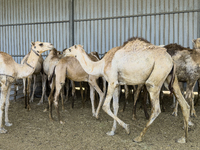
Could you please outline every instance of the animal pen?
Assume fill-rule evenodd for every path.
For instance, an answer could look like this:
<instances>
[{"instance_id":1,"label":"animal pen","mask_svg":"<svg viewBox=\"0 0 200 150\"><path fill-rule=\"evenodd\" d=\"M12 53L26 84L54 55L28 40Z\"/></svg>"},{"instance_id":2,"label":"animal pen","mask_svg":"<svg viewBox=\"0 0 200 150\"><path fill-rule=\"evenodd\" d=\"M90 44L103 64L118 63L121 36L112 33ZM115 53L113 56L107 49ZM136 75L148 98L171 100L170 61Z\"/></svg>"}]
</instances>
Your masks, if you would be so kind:
<instances>
[{"instance_id":1,"label":"animal pen","mask_svg":"<svg viewBox=\"0 0 200 150\"><path fill-rule=\"evenodd\" d=\"M166 45L172 43L176 43L186 47L193 48L192 40L200 37L200 0L0 0L0 51L5 52L11 55L17 63L20 63L22 59L30 50L30 45L31 41L39 41L52 43L57 50L61 51L66 48L68 48L75 44L80 44L84 46L84 50L88 53L95 51L101 56L114 47L122 45L124 41L134 36L137 37L141 37L156 45ZM22 87L23 89L22 81L21 79L12 85L10 100L23 98ZM36 95L41 95L41 77L37 76L37 85ZM44 59L50 53L47 51L42 54Z\"/></svg>"}]
</instances>

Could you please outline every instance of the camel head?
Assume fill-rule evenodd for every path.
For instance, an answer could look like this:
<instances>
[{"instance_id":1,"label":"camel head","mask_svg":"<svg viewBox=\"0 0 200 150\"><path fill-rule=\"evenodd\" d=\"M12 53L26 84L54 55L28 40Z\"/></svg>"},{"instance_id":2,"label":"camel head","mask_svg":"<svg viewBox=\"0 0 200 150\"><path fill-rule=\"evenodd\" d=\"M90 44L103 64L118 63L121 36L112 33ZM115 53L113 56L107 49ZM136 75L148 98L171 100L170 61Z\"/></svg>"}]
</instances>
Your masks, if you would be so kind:
<instances>
[{"instance_id":1,"label":"camel head","mask_svg":"<svg viewBox=\"0 0 200 150\"><path fill-rule=\"evenodd\" d=\"M68 56L78 57L77 56L77 54L84 53L85 52L82 45L75 45L67 49L64 49L63 51L63 55L62 53L63 57Z\"/></svg>"},{"instance_id":2,"label":"camel head","mask_svg":"<svg viewBox=\"0 0 200 150\"><path fill-rule=\"evenodd\" d=\"M54 48L53 44L46 42L42 42L36 41L38 42L31 42L31 49L36 53L39 55L40 55L44 52L50 50Z\"/></svg>"},{"instance_id":3,"label":"camel head","mask_svg":"<svg viewBox=\"0 0 200 150\"><path fill-rule=\"evenodd\" d=\"M193 39L192 41L194 45L195 50L196 49L200 49L200 38L195 39L197 40Z\"/></svg>"}]
</instances>

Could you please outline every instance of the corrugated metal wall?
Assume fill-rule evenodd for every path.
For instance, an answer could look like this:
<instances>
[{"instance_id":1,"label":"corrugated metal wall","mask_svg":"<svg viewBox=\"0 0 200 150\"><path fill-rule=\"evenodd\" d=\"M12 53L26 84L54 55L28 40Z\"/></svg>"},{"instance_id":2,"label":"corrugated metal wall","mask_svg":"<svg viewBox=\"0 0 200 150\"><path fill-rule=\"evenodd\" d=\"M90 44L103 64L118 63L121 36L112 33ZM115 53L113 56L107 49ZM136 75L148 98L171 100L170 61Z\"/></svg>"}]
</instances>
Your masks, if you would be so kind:
<instances>
[{"instance_id":1,"label":"corrugated metal wall","mask_svg":"<svg viewBox=\"0 0 200 150\"><path fill-rule=\"evenodd\" d=\"M74 2L74 44L82 44L87 52L97 51L101 54L116 46L120 45L130 37L137 36L145 38L154 44L159 45L173 43L178 43L187 47L192 47L192 43L191 40L199 36L199 19L200 0L33 0L0 0L0 49L14 56L18 62L21 60L22 56L28 53L31 41L45 41L53 43L55 47L59 50L69 46L69 33L71 30L69 27L69 2Z\"/></svg>"},{"instance_id":2,"label":"corrugated metal wall","mask_svg":"<svg viewBox=\"0 0 200 150\"><path fill-rule=\"evenodd\" d=\"M197 38L199 36L199 21L198 16L200 4L200 0L86 0L82 1L78 0L74 0L74 4L75 14L74 18L75 24L75 43L84 45L85 50L89 52L93 51L97 51L102 54L107 51L113 47L121 45L130 37L137 36L145 38L154 44L159 45L167 44L172 43L177 43L182 45L186 47L192 47L192 39Z\"/></svg>"},{"instance_id":3,"label":"corrugated metal wall","mask_svg":"<svg viewBox=\"0 0 200 150\"><path fill-rule=\"evenodd\" d=\"M30 45L31 41L40 41L49 42L53 43L55 47L59 50L63 50L63 48L69 46L69 35L67 34L69 30L69 23L68 0L0 0L0 50L8 53L12 55L19 64L23 56L26 55L30 49Z\"/></svg>"}]
</instances>

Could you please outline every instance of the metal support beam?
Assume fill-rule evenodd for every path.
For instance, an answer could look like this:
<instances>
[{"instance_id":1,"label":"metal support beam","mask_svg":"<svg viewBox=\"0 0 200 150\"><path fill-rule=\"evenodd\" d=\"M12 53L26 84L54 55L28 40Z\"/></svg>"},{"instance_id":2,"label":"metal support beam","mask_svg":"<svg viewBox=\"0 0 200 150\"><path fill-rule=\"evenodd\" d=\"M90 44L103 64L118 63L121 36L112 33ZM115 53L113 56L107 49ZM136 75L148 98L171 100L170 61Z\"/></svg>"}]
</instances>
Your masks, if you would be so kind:
<instances>
[{"instance_id":1,"label":"metal support beam","mask_svg":"<svg viewBox=\"0 0 200 150\"><path fill-rule=\"evenodd\" d=\"M198 20L197 24L198 22L197 27L197 38L200 38L200 12L198 12ZM200 9L200 0L198 0L198 6L199 8L197 9Z\"/></svg>"},{"instance_id":2,"label":"metal support beam","mask_svg":"<svg viewBox=\"0 0 200 150\"><path fill-rule=\"evenodd\" d=\"M74 44L74 0L69 0L69 47L73 46ZM65 34L67 34L66 32Z\"/></svg>"}]
</instances>

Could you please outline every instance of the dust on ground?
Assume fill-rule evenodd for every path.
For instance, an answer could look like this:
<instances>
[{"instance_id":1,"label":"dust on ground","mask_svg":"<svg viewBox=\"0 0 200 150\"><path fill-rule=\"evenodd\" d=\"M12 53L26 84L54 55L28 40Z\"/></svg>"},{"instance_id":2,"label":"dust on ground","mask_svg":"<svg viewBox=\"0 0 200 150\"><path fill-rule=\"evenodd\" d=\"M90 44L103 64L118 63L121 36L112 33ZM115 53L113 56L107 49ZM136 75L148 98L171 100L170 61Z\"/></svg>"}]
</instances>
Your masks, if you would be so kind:
<instances>
[{"instance_id":1,"label":"dust on ground","mask_svg":"<svg viewBox=\"0 0 200 150\"><path fill-rule=\"evenodd\" d=\"M33 103L31 103L31 111L24 110L24 103L23 99L16 101L18 102L11 101L9 112L9 119L14 124L10 127L4 127L8 130L8 134L0 134L0 149L5 150L35 150L33 149L48 150L60 149L67 150L75 149L88 150L110 150L114 149L118 150L146 149L150 150L173 149L200 149L200 106L196 106L197 118L192 118L192 120L195 125L189 131L189 138L188 143L184 144L176 143L176 140L184 134L182 114L179 107L178 118L171 115L173 109L169 107L172 103L172 97L166 95L164 96L166 111L161 113L147 131L144 138L143 142L139 143L132 142L132 139L140 134L144 127L147 121L145 118L143 110L139 108L140 104L138 104L137 115L139 120L135 121L132 120L132 109L133 103L130 99L125 111L126 112L119 112L117 116L130 126L131 135L127 135L124 129L118 125L115 136L110 136L106 135L106 132L110 131L112 127L113 119L109 116L101 109L99 118L98 120L92 116L91 105L90 100L86 101L86 108L82 108L81 98L78 97L75 101L74 109L71 109L71 101L65 103L65 111L60 110L61 116L65 124L63 125L59 124L56 113L53 107L53 116L56 121L49 121L48 112L42 112L48 103L46 100L44 105L37 105L39 98L35 98ZM122 108L124 99L123 96L120 100L120 109ZM148 111L150 114L150 107Z\"/></svg>"}]
</instances>

